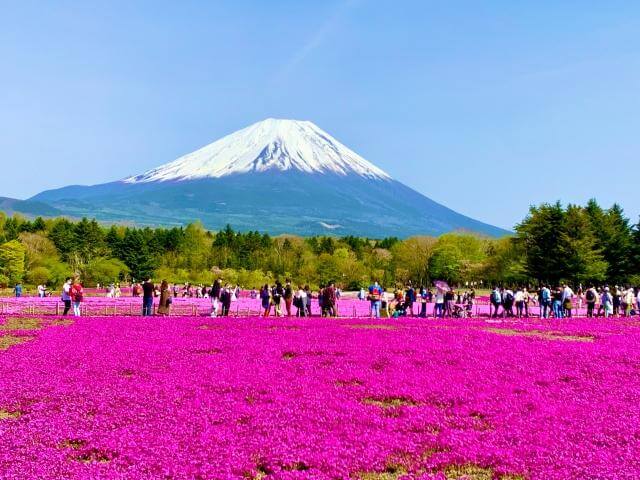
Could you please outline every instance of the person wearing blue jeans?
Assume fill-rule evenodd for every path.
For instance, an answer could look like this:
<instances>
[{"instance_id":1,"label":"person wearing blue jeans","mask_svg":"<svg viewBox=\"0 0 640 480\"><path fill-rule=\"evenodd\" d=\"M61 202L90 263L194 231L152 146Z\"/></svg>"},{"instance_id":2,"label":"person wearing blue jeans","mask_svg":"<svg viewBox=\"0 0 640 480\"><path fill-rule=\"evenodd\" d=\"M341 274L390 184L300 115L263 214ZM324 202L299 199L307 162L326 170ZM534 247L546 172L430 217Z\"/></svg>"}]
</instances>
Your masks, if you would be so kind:
<instances>
[{"instance_id":1,"label":"person wearing blue jeans","mask_svg":"<svg viewBox=\"0 0 640 480\"><path fill-rule=\"evenodd\" d=\"M151 281L149 277L142 285L143 291L143 307L142 316L149 316L153 315L153 299L155 288L154 284Z\"/></svg>"},{"instance_id":2,"label":"person wearing blue jeans","mask_svg":"<svg viewBox=\"0 0 640 480\"><path fill-rule=\"evenodd\" d=\"M376 280L369 288L369 299L371 303L371 318L380 318L381 301L383 292L382 288Z\"/></svg>"},{"instance_id":3,"label":"person wearing blue jeans","mask_svg":"<svg viewBox=\"0 0 640 480\"><path fill-rule=\"evenodd\" d=\"M553 310L554 318L563 318L562 292L562 289L556 289L553 294L553 299L552 306Z\"/></svg>"},{"instance_id":4,"label":"person wearing blue jeans","mask_svg":"<svg viewBox=\"0 0 640 480\"><path fill-rule=\"evenodd\" d=\"M153 312L153 297L149 297L151 298L143 298L143 316L151 316Z\"/></svg>"},{"instance_id":5,"label":"person wearing blue jeans","mask_svg":"<svg viewBox=\"0 0 640 480\"><path fill-rule=\"evenodd\" d=\"M371 314L373 318L380 318L381 303L380 299L376 301L372 301L371 304Z\"/></svg>"},{"instance_id":6,"label":"person wearing blue jeans","mask_svg":"<svg viewBox=\"0 0 640 480\"><path fill-rule=\"evenodd\" d=\"M540 318L549 318L551 303L551 292L549 288L545 285L541 287L539 295L540 309Z\"/></svg>"}]
</instances>

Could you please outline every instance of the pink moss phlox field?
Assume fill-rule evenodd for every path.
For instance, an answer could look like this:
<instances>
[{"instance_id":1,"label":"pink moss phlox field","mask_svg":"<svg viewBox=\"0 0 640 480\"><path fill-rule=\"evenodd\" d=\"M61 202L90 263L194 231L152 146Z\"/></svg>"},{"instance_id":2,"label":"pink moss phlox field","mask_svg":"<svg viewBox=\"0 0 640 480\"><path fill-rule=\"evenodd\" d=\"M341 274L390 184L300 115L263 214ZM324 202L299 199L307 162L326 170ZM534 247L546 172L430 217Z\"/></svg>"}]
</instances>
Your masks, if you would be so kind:
<instances>
[{"instance_id":1,"label":"pink moss phlox field","mask_svg":"<svg viewBox=\"0 0 640 480\"><path fill-rule=\"evenodd\" d=\"M640 329L636 322L619 319L544 321L421 320L267 319L148 318L118 317L77 318L72 325L51 323L36 331L0 331L0 335L34 335L28 341L0 350L0 479L120 479L329 479L374 478L374 472L388 472L386 478L443 479L452 466L472 465L492 471L494 478L561 479L640 479Z\"/></svg>"}]
</instances>

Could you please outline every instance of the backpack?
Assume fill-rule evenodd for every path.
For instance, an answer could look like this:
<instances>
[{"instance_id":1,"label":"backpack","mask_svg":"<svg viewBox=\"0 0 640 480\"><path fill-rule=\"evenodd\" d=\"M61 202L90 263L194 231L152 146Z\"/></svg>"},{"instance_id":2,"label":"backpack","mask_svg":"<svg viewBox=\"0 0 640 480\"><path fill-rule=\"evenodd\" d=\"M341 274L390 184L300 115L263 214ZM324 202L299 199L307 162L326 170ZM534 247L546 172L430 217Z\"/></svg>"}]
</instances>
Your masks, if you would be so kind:
<instances>
[{"instance_id":1,"label":"backpack","mask_svg":"<svg viewBox=\"0 0 640 480\"><path fill-rule=\"evenodd\" d=\"M500 297L500 293L497 291L493 291L491 295L491 298L494 303L500 303L501 299Z\"/></svg>"},{"instance_id":2,"label":"backpack","mask_svg":"<svg viewBox=\"0 0 640 480\"><path fill-rule=\"evenodd\" d=\"M83 299L83 290L82 286L78 285L79 286L73 286L72 288L72 292L73 300L76 302L81 302Z\"/></svg>"},{"instance_id":3,"label":"backpack","mask_svg":"<svg viewBox=\"0 0 640 480\"><path fill-rule=\"evenodd\" d=\"M592 302L595 300L595 296L593 291L592 290L588 290L586 293L586 299L588 302Z\"/></svg>"},{"instance_id":4,"label":"backpack","mask_svg":"<svg viewBox=\"0 0 640 480\"><path fill-rule=\"evenodd\" d=\"M510 302L514 300L514 297L513 293L509 292L507 292L505 296L505 300L509 301Z\"/></svg>"}]
</instances>

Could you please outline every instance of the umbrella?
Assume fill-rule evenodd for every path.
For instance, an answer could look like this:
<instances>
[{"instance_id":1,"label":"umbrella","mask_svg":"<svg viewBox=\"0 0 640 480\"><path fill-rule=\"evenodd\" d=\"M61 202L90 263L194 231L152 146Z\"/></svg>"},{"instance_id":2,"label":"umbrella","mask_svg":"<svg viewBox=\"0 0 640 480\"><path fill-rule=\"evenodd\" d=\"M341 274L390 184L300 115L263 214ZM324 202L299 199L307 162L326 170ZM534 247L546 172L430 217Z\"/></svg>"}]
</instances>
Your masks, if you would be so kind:
<instances>
[{"instance_id":1,"label":"umbrella","mask_svg":"<svg viewBox=\"0 0 640 480\"><path fill-rule=\"evenodd\" d=\"M439 280L435 281L434 280L434 284L437 289L445 291L449 291L451 289L450 288L447 282Z\"/></svg>"}]
</instances>

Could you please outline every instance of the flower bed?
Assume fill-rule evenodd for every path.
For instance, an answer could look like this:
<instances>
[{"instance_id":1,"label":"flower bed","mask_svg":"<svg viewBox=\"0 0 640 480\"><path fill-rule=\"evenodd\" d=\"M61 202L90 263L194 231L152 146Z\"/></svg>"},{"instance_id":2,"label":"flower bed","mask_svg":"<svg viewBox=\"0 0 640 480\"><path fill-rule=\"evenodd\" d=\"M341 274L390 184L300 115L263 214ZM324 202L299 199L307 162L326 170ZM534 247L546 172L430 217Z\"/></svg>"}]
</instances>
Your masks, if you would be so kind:
<instances>
[{"instance_id":1,"label":"flower bed","mask_svg":"<svg viewBox=\"0 0 640 480\"><path fill-rule=\"evenodd\" d=\"M640 477L640 414L639 325L625 320L518 322L486 322L478 319L452 321L311 319L240 319L108 317L74 319L5 316L0 322L0 478L265 479L503 479L630 479Z\"/></svg>"}]
</instances>

